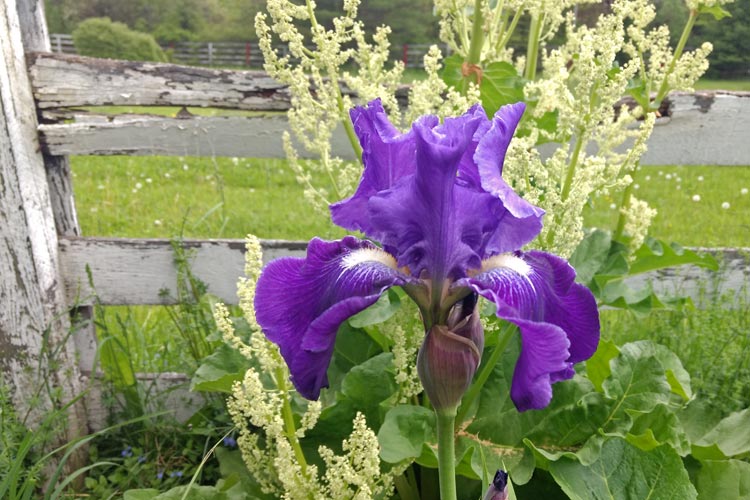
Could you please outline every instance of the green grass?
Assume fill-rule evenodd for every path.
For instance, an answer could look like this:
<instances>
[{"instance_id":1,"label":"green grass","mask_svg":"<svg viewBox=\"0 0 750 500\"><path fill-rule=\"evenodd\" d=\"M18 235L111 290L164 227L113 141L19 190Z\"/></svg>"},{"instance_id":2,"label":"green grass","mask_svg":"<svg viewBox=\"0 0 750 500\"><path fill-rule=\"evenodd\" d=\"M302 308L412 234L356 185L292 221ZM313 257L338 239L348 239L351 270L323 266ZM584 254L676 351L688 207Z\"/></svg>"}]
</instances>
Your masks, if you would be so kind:
<instances>
[{"instance_id":1,"label":"green grass","mask_svg":"<svg viewBox=\"0 0 750 500\"><path fill-rule=\"evenodd\" d=\"M750 91L750 79L723 80L705 79L701 79L696 83L695 88L697 90L717 90L740 91Z\"/></svg>"},{"instance_id":2,"label":"green grass","mask_svg":"<svg viewBox=\"0 0 750 500\"><path fill-rule=\"evenodd\" d=\"M643 166L634 179L639 188L634 191L635 196L644 200L657 209L658 213L651 227L651 235L661 239L691 246L712 246L750 247L750 194L742 194L742 188L750 189L750 167L686 166ZM617 211L610 207L618 201L612 196L594 199L584 213L587 226L612 228L617 218ZM729 203L729 208L721 208L724 202ZM692 200L695 195L700 197L699 201Z\"/></svg>"},{"instance_id":3,"label":"green grass","mask_svg":"<svg viewBox=\"0 0 750 500\"><path fill-rule=\"evenodd\" d=\"M302 191L285 161L252 159L153 157L72 157L73 181L78 214L83 234L89 236L130 237L242 238L251 233L263 238L308 239L316 235L329 238L339 237L345 233L333 225L325 214L314 212L304 199Z\"/></svg>"},{"instance_id":4,"label":"green grass","mask_svg":"<svg viewBox=\"0 0 750 500\"><path fill-rule=\"evenodd\" d=\"M88 236L147 237L242 238L249 233L265 238L308 239L316 235L327 238L341 237L345 232L334 226L326 215L311 209L285 161L252 159L150 157L74 157L72 161L77 208L83 234ZM677 166L641 167L636 176L637 196L647 201L659 211L650 233L659 238L693 246L750 246L750 194L740 194L743 187L750 189L750 167ZM613 197L595 198L585 213L587 224L598 227L613 227L618 213L609 206L617 201ZM700 202L693 201L693 195L700 195ZM724 202L730 203L728 209L721 208Z\"/></svg>"}]
</instances>

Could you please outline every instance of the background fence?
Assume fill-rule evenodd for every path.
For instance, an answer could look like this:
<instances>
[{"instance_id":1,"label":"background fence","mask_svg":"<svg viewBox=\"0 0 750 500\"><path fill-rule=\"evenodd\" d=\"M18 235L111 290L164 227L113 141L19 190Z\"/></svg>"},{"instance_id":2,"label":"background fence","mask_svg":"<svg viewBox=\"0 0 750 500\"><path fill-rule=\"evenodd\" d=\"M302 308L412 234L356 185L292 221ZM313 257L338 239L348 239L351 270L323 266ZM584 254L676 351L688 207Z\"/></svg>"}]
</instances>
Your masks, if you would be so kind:
<instances>
[{"instance_id":1,"label":"background fence","mask_svg":"<svg viewBox=\"0 0 750 500\"><path fill-rule=\"evenodd\" d=\"M238 67L259 68L263 66L263 57L257 42L197 42L188 41L166 44L161 47L166 51L172 62L183 64L216 67ZM430 44L405 44L400 47L395 47L393 51L408 68L423 68L423 57L429 49ZM50 34L51 50L56 53L77 54L72 35L66 34ZM288 52L287 46L279 46L277 50L280 56L286 56ZM448 45L442 44L441 48L444 55L449 53Z\"/></svg>"}]
</instances>

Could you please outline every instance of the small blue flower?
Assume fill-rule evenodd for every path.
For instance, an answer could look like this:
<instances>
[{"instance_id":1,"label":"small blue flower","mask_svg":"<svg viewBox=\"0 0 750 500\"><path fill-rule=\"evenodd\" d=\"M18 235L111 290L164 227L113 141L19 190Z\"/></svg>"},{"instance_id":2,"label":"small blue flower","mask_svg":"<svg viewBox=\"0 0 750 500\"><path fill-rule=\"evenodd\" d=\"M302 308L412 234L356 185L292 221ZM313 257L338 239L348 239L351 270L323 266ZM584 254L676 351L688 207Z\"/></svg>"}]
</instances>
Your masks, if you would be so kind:
<instances>
[{"instance_id":1,"label":"small blue flower","mask_svg":"<svg viewBox=\"0 0 750 500\"><path fill-rule=\"evenodd\" d=\"M140 455L137 459L137 462L140 463L145 463L146 461L146 457L144 455Z\"/></svg>"},{"instance_id":2,"label":"small blue flower","mask_svg":"<svg viewBox=\"0 0 750 500\"><path fill-rule=\"evenodd\" d=\"M159 470L156 475L156 478L160 480L163 479L164 475L164 470Z\"/></svg>"},{"instance_id":3,"label":"small blue flower","mask_svg":"<svg viewBox=\"0 0 750 500\"><path fill-rule=\"evenodd\" d=\"M174 471L170 473L170 477L174 478L175 477L179 478L183 476L183 472L181 471Z\"/></svg>"},{"instance_id":4,"label":"small blue flower","mask_svg":"<svg viewBox=\"0 0 750 500\"><path fill-rule=\"evenodd\" d=\"M230 436L228 436L223 439L223 442L224 446L228 447L233 448L237 446L237 442L235 438Z\"/></svg>"},{"instance_id":5,"label":"small blue flower","mask_svg":"<svg viewBox=\"0 0 750 500\"><path fill-rule=\"evenodd\" d=\"M126 448L121 451L121 456L124 457L130 457L133 455L132 448L132 447L128 445Z\"/></svg>"}]
</instances>

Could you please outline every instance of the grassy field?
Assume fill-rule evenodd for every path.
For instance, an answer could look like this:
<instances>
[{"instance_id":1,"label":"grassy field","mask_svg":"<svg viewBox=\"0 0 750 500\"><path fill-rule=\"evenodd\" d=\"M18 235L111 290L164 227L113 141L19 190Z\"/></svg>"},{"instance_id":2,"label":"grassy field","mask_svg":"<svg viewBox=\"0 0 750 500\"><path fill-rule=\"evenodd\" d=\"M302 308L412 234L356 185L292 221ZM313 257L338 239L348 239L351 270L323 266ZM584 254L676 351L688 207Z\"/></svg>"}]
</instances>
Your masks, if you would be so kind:
<instances>
[{"instance_id":1,"label":"grassy field","mask_svg":"<svg viewBox=\"0 0 750 500\"><path fill-rule=\"evenodd\" d=\"M72 159L77 208L83 234L93 236L128 237L150 237L241 238L250 232L262 238L308 239L316 235L327 238L339 237L345 233L332 224L326 215L311 210L285 161L252 159L152 157L77 157ZM677 166L643 167L636 177L636 196L647 201L659 211L652 227L653 236L691 246L750 246L750 194L743 194L743 189L750 189L750 167ZM588 225L611 228L617 214L611 198L593 199L585 214Z\"/></svg>"},{"instance_id":2,"label":"grassy field","mask_svg":"<svg viewBox=\"0 0 750 500\"><path fill-rule=\"evenodd\" d=\"M724 80L700 79L695 86L696 90L718 90L741 91L750 91L750 79Z\"/></svg>"}]
</instances>

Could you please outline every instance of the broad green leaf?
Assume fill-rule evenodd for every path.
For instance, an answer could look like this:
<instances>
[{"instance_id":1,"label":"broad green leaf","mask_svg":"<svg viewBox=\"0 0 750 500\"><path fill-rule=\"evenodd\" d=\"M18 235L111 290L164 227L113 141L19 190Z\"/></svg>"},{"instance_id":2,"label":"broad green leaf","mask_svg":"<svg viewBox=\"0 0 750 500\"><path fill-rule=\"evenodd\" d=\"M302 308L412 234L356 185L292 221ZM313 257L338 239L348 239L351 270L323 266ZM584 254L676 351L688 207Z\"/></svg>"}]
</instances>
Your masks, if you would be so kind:
<instances>
[{"instance_id":1,"label":"broad green leaf","mask_svg":"<svg viewBox=\"0 0 750 500\"><path fill-rule=\"evenodd\" d=\"M649 238L634 254L634 260L630 265L630 274L637 274L663 268L689 264L707 268L715 271L718 270L718 263L715 258L708 254L702 255L688 249L682 247L675 243L669 245L662 241Z\"/></svg>"},{"instance_id":2,"label":"broad green leaf","mask_svg":"<svg viewBox=\"0 0 750 500\"><path fill-rule=\"evenodd\" d=\"M607 231L596 229L587 235L579 244L569 259L570 264L576 269L576 281L585 284L589 283L597 272L602 268L609 258L609 253L611 245L611 234Z\"/></svg>"},{"instance_id":3,"label":"broad green leaf","mask_svg":"<svg viewBox=\"0 0 750 500\"><path fill-rule=\"evenodd\" d=\"M665 405L658 405L652 412L642 415L635 419L632 427L625 437L629 443L645 451L649 451L664 444L672 446L679 455L684 456L690 453L690 444L679 420L672 410Z\"/></svg>"},{"instance_id":4,"label":"broad green leaf","mask_svg":"<svg viewBox=\"0 0 750 500\"><path fill-rule=\"evenodd\" d=\"M484 108L488 116L493 116L498 109L504 105L518 102L524 100L524 82L523 77L519 76L514 66L507 62L493 62L482 68L482 76L480 86L480 97Z\"/></svg>"},{"instance_id":5,"label":"broad green leaf","mask_svg":"<svg viewBox=\"0 0 750 500\"><path fill-rule=\"evenodd\" d=\"M615 403L601 426L605 432L624 432L630 429L633 414L646 413L651 411L659 404L668 404L670 397L670 387L666 378L664 369L658 359L654 357L647 347L639 343L630 343L621 347L619 356L611 361L611 376L602 383L602 388L605 396L615 401Z\"/></svg>"},{"instance_id":6,"label":"broad green leaf","mask_svg":"<svg viewBox=\"0 0 750 500\"><path fill-rule=\"evenodd\" d=\"M681 459L671 447L665 445L647 452L639 449L620 439L610 439L605 442L601 450L599 460L588 466L582 465L578 461L565 457L550 463L550 471L555 480L569 497L574 500L644 500L689 500L697 498L697 493L690 481Z\"/></svg>"},{"instance_id":7,"label":"broad green leaf","mask_svg":"<svg viewBox=\"0 0 750 500\"><path fill-rule=\"evenodd\" d=\"M629 343L627 349L637 350L640 356L654 357L658 360L664 369L668 382L673 393L678 395L686 401L692 398L693 395L690 383L690 375L684 368L678 356L667 347L648 340Z\"/></svg>"},{"instance_id":8,"label":"broad green leaf","mask_svg":"<svg viewBox=\"0 0 750 500\"><path fill-rule=\"evenodd\" d=\"M401 305L401 301L397 292L393 290L388 290L388 292L382 295L375 304L351 317L348 321L351 326L355 328L362 328L383 322L389 319L397 312Z\"/></svg>"},{"instance_id":9,"label":"broad green leaf","mask_svg":"<svg viewBox=\"0 0 750 500\"><path fill-rule=\"evenodd\" d=\"M250 365L249 361L235 349L223 344L213 353L202 360L191 381L190 389L194 391L206 391L231 393L233 383L238 380L242 379Z\"/></svg>"},{"instance_id":10,"label":"broad green leaf","mask_svg":"<svg viewBox=\"0 0 750 500\"><path fill-rule=\"evenodd\" d=\"M611 375L610 361L619 355L620 351L614 342L607 340L601 340L597 349L593 356L586 362L586 373L589 379L592 383L597 391L602 392L602 382Z\"/></svg>"},{"instance_id":11,"label":"broad green leaf","mask_svg":"<svg viewBox=\"0 0 750 500\"><path fill-rule=\"evenodd\" d=\"M701 462L701 468L697 476L696 484L698 492L698 500L713 500L717 499L728 500L750 500L750 463L737 460L723 460L719 461L707 461Z\"/></svg>"},{"instance_id":12,"label":"broad green leaf","mask_svg":"<svg viewBox=\"0 0 750 500\"><path fill-rule=\"evenodd\" d=\"M379 406L381 402L387 400L398 389L393 372L392 365L393 355L389 353L382 353L352 368L342 381L341 390L342 394L352 401L357 408L364 413L368 423L372 428L377 428L381 421L379 413Z\"/></svg>"},{"instance_id":13,"label":"broad green leaf","mask_svg":"<svg viewBox=\"0 0 750 500\"><path fill-rule=\"evenodd\" d=\"M252 499L273 500L273 495L264 494L260 487L249 472L238 449L230 449L223 447L219 447L215 450L215 454L219 462L219 469L223 480L216 484L220 490L226 492L229 500L244 497L229 494L238 489L248 494Z\"/></svg>"},{"instance_id":14,"label":"broad green leaf","mask_svg":"<svg viewBox=\"0 0 750 500\"><path fill-rule=\"evenodd\" d=\"M464 78L462 73L463 57L459 54L455 54L443 59L443 69L441 75L444 82L449 86L455 89L464 95L468 87L468 81Z\"/></svg>"},{"instance_id":15,"label":"broad green leaf","mask_svg":"<svg viewBox=\"0 0 750 500\"><path fill-rule=\"evenodd\" d=\"M380 455L382 460L389 463L397 463L405 460L414 459L420 456L426 443L436 442L435 419L434 412L424 407L409 405L401 405L393 408L386 414L384 421L378 433L378 438L381 448Z\"/></svg>"},{"instance_id":16,"label":"broad green leaf","mask_svg":"<svg viewBox=\"0 0 750 500\"><path fill-rule=\"evenodd\" d=\"M693 455L700 459L719 459L727 457L740 457L750 453L750 408L733 413L719 422L716 426L701 438L693 443Z\"/></svg>"}]
</instances>

